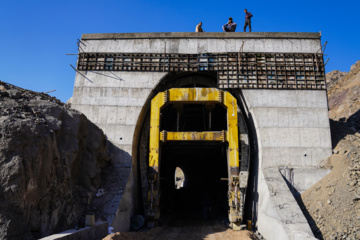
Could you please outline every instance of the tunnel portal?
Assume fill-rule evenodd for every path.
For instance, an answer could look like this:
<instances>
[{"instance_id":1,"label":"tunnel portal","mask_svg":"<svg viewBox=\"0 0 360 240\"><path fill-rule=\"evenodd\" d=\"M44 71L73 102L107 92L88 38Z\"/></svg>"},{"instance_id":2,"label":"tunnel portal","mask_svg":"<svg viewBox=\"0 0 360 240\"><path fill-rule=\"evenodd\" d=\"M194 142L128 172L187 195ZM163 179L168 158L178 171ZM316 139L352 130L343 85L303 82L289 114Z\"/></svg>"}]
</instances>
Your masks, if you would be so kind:
<instances>
[{"instance_id":1,"label":"tunnel portal","mask_svg":"<svg viewBox=\"0 0 360 240\"><path fill-rule=\"evenodd\" d=\"M162 205L166 198L176 197L172 202L178 202L177 210L181 210L181 206L189 202L188 212L196 213L196 206L210 207L211 196L214 199L212 186L218 186L220 192L224 192L224 196L228 196L228 214L230 223L239 225L242 221L242 208L239 184L239 140L237 110L237 100L229 93L213 88L174 88L158 93L151 102L148 174L147 172L149 186L147 203L144 207L149 227L155 226L160 217ZM182 164L185 188L180 191L170 191L176 186L172 180L177 166L181 168ZM222 183L216 181L226 180L228 185L227 191L220 187ZM222 169L224 164L226 171L217 171L212 169ZM216 113L214 119L212 115L213 111ZM222 201L216 201L220 206ZM163 193L166 197L161 197Z\"/></svg>"},{"instance_id":2,"label":"tunnel portal","mask_svg":"<svg viewBox=\"0 0 360 240\"><path fill-rule=\"evenodd\" d=\"M285 181L280 169L290 168L295 176L291 182L291 188L303 193L328 173L328 169L319 168L325 159L331 155L331 144L323 53L326 45L321 43L321 33L254 32L250 33L195 33L184 32L180 33L122 33L84 34L78 42L79 50L72 103L72 107L82 112L93 122L100 127L118 150L112 156L111 165L130 176L118 188L104 208L108 210L105 215L108 222L116 231L129 231L130 219L137 214L147 215L151 197L155 208L149 218L154 220L171 215L177 200L191 196L193 200L189 208L199 209L199 204L206 192L206 186L197 194L197 189L203 186L204 177L213 185L226 183L226 187L214 187L214 191L230 191L228 185L234 173L239 179L240 205L244 206L245 195L249 211L244 218L267 239L289 239L303 234L311 236L311 230ZM210 125L208 103L188 103L181 108L179 104L167 102L159 112L159 120L163 119L156 134L158 141L157 147L150 146L150 102L157 95L173 88L200 88L215 88L231 94L237 101L237 116L239 149L236 155L240 156L238 170L231 167L236 161L231 163L232 140L225 135L222 105L214 101ZM232 204L227 195L219 194L226 197L226 209L231 211ZM195 211L183 211L179 207L178 212L188 216ZM226 165L216 165L216 159L225 160ZM157 164L151 160L155 153L159 155ZM241 207L236 213L244 217ZM179 170L176 180L174 174L177 166ZM151 191L151 178L154 184L153 195ZM218 172L211 173L215 164ZM232 222L231 212L227 217ZM159 100L169 100L163 96ZM203 142L195 139L208 139ZM184 138L189 141L177 141ZM209 175L194 174L198 172Z\"/></svg>"}]
</instances>

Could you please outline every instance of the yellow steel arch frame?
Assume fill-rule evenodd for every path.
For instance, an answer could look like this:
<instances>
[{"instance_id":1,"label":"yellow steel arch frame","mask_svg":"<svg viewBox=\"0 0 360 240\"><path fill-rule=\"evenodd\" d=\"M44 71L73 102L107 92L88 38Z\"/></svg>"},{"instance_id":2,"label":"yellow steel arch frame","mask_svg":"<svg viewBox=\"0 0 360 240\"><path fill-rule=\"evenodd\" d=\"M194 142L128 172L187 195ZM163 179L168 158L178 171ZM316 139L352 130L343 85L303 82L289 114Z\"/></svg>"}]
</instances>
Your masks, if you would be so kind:
<instances>
[{"instance_id":1,"label":"yellow steel arch frame","mask_svg":"<svg viewBox=\"0 0 360 240\"><path fill-rule=\"evenodd\" d=\"M148 208L146 212L148 220L157 220L159 216L159 176L160 141L220 141L229 143L228 148L229 186L229 190L230 222L238 222L241 217L237 214L240 201L240 195L238 190L239 172L239 153L238 134L237 101L230 93L213 88L175 88L157 94L151 102L150 131L149 154L149 182L150 186L148 198ZM227 110L227 131L213 132L170 132L162 131L160 134L160 110L170 103L178 103L182 104L193 103L213 103L223 105Z\"/></svg>"}]
</instances>

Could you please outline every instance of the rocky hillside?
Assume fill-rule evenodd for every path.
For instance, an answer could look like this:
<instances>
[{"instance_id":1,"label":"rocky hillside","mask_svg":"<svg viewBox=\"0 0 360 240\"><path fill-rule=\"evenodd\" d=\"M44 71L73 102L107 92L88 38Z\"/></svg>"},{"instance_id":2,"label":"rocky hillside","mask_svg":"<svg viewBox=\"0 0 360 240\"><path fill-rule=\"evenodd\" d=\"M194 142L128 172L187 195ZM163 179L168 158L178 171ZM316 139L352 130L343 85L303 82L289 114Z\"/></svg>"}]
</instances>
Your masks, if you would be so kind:
<instances>
[{"instance_id":1,"label":"rocky hillside","mask_svg":"<svg viewBox=\"0 0 360 240\"><path fill-rule=\"evenodd\" d=\"M45 94L24 90L0 81L0 239L35 239L74 227L81 222L82 217L89 211L94 194L101 184L101 171L110 161L108 147L109 143L101 130L89 121L83 114L71 109L60 101Z\"/></svg>"},{"instance_id":2,"label":"rocky hillside","mask_svg":"<svg viewBox=\"0 0 360 240\"><path fill-rule=\"evenodd\" d=\"M328 160L327 165L333 168L330 174L329 174L301 196L303 202L306 208L304 209L315 235L320 239L360 239L360 60L350 68L352 70L348 73L334 71L327 74L328 88L329 111L333 150L333 155Z\"/></svg>"},{"instance_id":3,"label":"rocky hillside","mask_svg":"<svg viewBox=\"0 0 360 240\"><path fill-rule=\"evenodd\" d=\"M337 121L342 119L345 121L352 121L351 117L359 110L360 94L360 60L356 64L351 67L352 70L348 73L344 75L344 72L334 71L331 72L326 75L328 84L328 98L330 111L329 114L330 119Z\"/></svg>"}]
</instances>

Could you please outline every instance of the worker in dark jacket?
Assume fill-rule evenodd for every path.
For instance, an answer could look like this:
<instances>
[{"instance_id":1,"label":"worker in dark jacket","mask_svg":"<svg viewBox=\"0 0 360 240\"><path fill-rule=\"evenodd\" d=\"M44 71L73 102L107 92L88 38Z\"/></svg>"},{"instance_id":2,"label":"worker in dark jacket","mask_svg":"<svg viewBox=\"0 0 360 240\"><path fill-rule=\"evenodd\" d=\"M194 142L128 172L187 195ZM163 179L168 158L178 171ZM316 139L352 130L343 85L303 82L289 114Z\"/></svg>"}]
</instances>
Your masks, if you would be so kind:
<instances>
[{"instance_id":1,"label":"worker in dark jacket","mask_svg":"<svg viewBox=\"0 0 360 240\"><path fill-rule=\"evenodd\" d=\"M249 26L249 32L253 31L251 29L251 17L253 17L253 16L249 11L248 13L247 9L244 9L245 15L246 13L245 17L244 32L246 32L246 27Z\"/></svg>"},{"instance_id":2,"label":"worker in dark jacket","mask_svg":"<svg viewBox=\"0 0 360 240\"><path fill-rule=\"evenodd\" d=\"M232 17L229 17L228 23L227 23L222 27L224 32L235 32L235 31L237 24L233 22L233 21Z\"/></svg>"}]
</instances>

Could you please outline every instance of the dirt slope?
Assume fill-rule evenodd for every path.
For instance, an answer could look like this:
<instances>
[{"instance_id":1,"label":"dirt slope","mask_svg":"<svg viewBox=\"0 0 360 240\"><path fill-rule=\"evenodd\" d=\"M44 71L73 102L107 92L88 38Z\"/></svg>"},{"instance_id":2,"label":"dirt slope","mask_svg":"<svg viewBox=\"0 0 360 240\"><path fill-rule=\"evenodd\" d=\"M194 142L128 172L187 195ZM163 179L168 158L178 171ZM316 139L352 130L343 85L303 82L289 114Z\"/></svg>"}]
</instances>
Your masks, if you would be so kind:
<instances>
[{"instance_id":1,"label":"dirt slope","mask_svg":"<svg viewBox=\"0 0 360 240\"><path fill-rule=\"evenodd\" d=\"M332 172L310 189L302 194L302 200L305 205L310 217L311 226L319 239L360 239L360 132L360 61L353 65L350 72L346 74L338 71L334 71L327 74L327 78L329 85L328 92L329 110L333 149L333 155L328 160L327 164L333 167Z\"/></svg>"}]
</instances>

